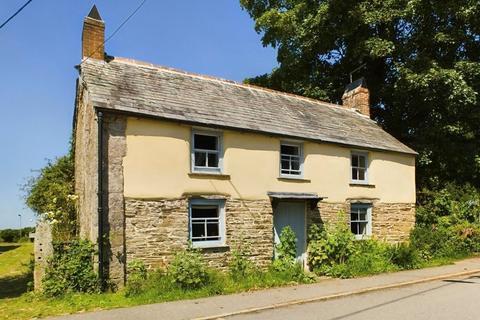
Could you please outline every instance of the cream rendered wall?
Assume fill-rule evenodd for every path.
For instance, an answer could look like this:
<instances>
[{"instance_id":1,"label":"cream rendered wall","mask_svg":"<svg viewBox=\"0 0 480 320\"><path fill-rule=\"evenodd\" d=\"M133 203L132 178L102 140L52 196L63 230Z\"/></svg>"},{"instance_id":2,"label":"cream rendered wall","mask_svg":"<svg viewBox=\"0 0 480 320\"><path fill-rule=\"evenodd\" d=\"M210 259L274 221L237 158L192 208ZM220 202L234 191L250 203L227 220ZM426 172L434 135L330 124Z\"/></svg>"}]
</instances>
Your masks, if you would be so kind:
<instances>
[{"instance_id":1,"label":"cream rendered wall","mask_svg":"<svg viewBox=\"0 0 480 320\"><path fill-rule=\"evenodd\" d=\"M191 126L157 120L128 118L126 131L127 151L124 161L124 197L147 199L178 198L185 194L197 193L208 194L226 194L232 197L252 200L268 198L267 191L286 192L315 192L321 196L327 196L326 202L342 202L349 198L377 198L380 202L401 203L415 203L415 156L395 153L369 151L369 183L375 187L350 186L350 154L352 149L335 145L304 142L304 181L299 181L279 179L279 151L281 138L264 135L231 131L227 130L223 131L224 163L224 174L230 175L230 179L221 179L215 177L190 175L190 150Z\"/></svg>"}]
</instances>

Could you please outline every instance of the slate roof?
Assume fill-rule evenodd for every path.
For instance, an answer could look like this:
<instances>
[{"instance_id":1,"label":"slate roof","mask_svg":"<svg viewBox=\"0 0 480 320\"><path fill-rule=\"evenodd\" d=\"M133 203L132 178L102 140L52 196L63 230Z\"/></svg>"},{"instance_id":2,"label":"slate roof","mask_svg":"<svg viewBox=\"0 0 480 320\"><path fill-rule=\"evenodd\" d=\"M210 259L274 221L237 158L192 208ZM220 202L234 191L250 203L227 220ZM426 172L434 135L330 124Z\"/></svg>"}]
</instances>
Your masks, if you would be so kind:
<instances>
[{"instance_id":1,"label":"slate roof","mask_svg":"<svg viewBox=\"0 0 480 320\"><path fill-rule=\"evenodd\" d=\"M374 121L356 111L332 104L312 99L211 77L198 75L137 61L121 58L115 58L109 62L87 59L80 66L80 76L86 86L93 103L97 107L171 120L209 126L251 131L294 138L339 144L362 148L391 151L410 154L417 154L379 127Z\"/></svg>"}]
</instances>

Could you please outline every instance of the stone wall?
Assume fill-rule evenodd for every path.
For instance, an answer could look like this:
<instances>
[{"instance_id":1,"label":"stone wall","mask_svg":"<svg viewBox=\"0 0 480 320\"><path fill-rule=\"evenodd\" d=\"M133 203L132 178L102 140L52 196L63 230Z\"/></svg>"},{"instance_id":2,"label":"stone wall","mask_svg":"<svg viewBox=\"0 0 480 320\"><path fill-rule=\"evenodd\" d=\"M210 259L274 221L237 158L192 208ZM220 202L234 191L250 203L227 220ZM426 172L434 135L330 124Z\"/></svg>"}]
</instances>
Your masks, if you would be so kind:
<instances>
[{"instance_id":1,"label":"stone wall","mask_svg":"<svg viewBox=\"0 0 480 320\"><path fill-rule=\"evenodd\" d=\"M77 87L77 99L75 113L74 141L73 142L75 158L75 192L78 196L78 220L80 237L86 239L96 242L98 233L97 220L97 174L98 170L97 163L97 125L95 111L92 105L88 103L88 93L82 86L80 81Z\"/></svg>"},{"instance_id":2,"label":"stone wall","mask_svg":"<svg viewBox=\"0 0 480 320\"><path fill-rule=\"evenodd\" d=\"M164 267L172 259L175 252L188 246L188 198L168 200L153 200L125 199L126 215L126 250L127 260L140 259L152 268ZM249 200L227 199L225 208L226 230L226 247L202 249L208 263L213 267L222 269L227 267L231 251L240 245L249 252L250 257L258 266L265 266L271 261L273 254L273 217L271 203L267 200Z\"/></svg>"},{"instance_id":3,"label":"stone wall","mask_svg":"<svg viewBox=\"0 0 480 320\"><path fill-rule=\"evenodd\" d=\"M125 231L126 253L127 262L136 259L143 261L149 268L163 268L171 261L176 251L186 248L188 236L188 197L177 199L161 199L157 200L125 199ZM227 198L225 211L226 225L226 247L202 249L207 262L213 267L223 269L227 267L231 252L240 245L249 251L251 259L259 266L267 266L272 259L274 247L273 240L273 218L272 207L269 200L243 200ZM409 232L414 224L414 204L394 204L374 203L372 214L372 228L374 237L391 242L404 241L408 239ZM351 201L343 203L336 203L320 202L313 210L308 210L307 221L308 226L314 223L321 224L335 221L340 210L348 213Z\"/></svg>"},{"instance_id":4,"label":"stone wall","mask_svg":"<svg viewBox=\"0 0 480 320\"><path fill-rule=\"evenodd\" d=\"M347 215L347 219L350 219L349 211L351 203L355 202L368 203L372 203L372 237L392 243L408 241L410 232L415 224L415 203L382 203L375 199L351 199L343 203L337 203L319 202L316 208L308 211L307 222L308 227L314 223L320 224L327 223L334 223L337 219L339 211L344 211Z\"/></svg>"},{"instance_id":5,"label":"stone wall","mask_svg":"<svg viewBox=\"0 0 480 320\"><path fill-rule=\"evenodd\" d=\"M125 134L126 126L126 117L107 113L104 116L104 133L103 137L104 157L104 161L103 165L104 169L103 189L104 191L103 218L106 249L104 255L105 268L110 282L114 283L119 286L124 285L126 273L125 256L125 215L124 198L123 159L126 153L126 138Z\"/></svg>"},{"instance_id":6,"label":"stone wall","mask_svg":"<svg viewBox=\"0 0 480 320\"><path fill-rule=\"evenodd\" d=\"M409 235L415 224L415 203L376 203L373 208L372 215L372 233L376 238L390 242L403 242L409 240Z\"/></svg>"},{"instance_id":7,"label":"stone wall","mask_svg":"<svg viewBox=\"0 0 480 320\"><path fill-rule=\"evenodd\" d=\"M125 136L126 124L126 117L105 113L104 118L103 142L104 152L103 166L104 170L103 182L104 197L103 210L103 219L105 239L105 247L103 259L105 263L105 271L112 283L122 286L125 278L125 256L124 239L125 225L123 191L124 186L123 175L123 158L126 153L126 140ZM75 191L78 196L78 214L80 237L96 243L98 238L98 167L97 156L98 141L97 116L93 105L89 103L88 92L79 86L77 92L76 118L74 143L75 155Z\"/></svg>"}]
</instances>

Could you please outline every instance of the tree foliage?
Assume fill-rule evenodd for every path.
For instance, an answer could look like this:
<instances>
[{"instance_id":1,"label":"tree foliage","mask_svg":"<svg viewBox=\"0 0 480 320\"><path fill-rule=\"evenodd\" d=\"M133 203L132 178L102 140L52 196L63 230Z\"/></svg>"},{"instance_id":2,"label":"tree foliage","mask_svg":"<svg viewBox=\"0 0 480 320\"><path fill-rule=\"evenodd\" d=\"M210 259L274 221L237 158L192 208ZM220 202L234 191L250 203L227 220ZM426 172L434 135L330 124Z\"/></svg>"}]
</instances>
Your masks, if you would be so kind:
<instances>
[{"instance_id":1,"label":"tree foliage","mask_svg":"<svg viewBox=\"0 0 480 320\"><path fill-rule=\"evenodd\" d=\"M255 21L255 30L262 34L263 45L277 48L279 66L270 73L246 80L246 82L338 103L345 85L349 80L349 73L361 65L366 64L354 77L365 76L371 93L372 115L386 130L419 152L418 163L419 182L421 186L436 186L444 181L467 182L480 186L480 78L480 2L472 0L431 1L427 0L240 0L241 5Z\"/></svg>"},{"instance_id":2,"label":"tree foliage","mask_svg":"<svg viewBox=\"0 0 480 320\"><path fill-rule=\"evenodd\" d=\"M54 238L59 241L67 241L73 239L77 232L76 201L76 197L74 194L74 164L72 152L53 161L49 161L45 167L41 169L38 175L30 179L25 186L26 196L26 204L41 217L52 223Z\"/></svg>"}]
</instances>

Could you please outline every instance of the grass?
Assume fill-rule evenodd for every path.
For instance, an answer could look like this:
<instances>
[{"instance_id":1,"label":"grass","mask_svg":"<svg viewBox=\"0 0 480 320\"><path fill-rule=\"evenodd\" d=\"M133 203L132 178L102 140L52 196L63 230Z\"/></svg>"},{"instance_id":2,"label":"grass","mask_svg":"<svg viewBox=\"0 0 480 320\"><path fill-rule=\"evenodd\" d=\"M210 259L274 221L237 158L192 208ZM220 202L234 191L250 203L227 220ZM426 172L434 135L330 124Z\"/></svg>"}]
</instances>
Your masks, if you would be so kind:
<instances>
[{"instance_id":1,"label":"grass","mask_svg":"<svg viewBox=\"0 0 480 320\"><path fill-rule=\"evenodd\" d=\"M0 299L17 297L26 292L28 287L28 283L32 280L32 275L28 273L28 266L33 250L33 244L28 242L22 243L0 243Z\"/></svg>"}]
</instances>

